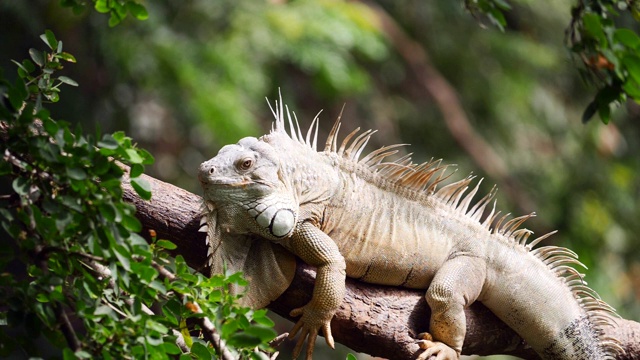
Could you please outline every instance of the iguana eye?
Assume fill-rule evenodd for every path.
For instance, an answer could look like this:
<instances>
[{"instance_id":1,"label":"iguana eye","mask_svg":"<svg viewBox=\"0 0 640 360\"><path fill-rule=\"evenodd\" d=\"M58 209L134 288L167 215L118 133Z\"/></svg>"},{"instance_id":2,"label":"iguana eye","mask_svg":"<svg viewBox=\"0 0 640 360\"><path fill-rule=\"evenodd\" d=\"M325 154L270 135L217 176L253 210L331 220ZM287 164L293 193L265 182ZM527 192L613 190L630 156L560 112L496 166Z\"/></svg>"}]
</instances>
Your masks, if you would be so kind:
<instances>
[{"instance_id":1,"label":"iguana eye","mask_svg":"<svg viewBox=\"0 0 640 360\"><path fill-rule=\"evenodd\" d=\"M245 158L241 160L240 160L237 165L238 169L243 170L245 171L250 169L253 165L254 163L254 159L252 158Z\"/></svg>"}]
</instances>

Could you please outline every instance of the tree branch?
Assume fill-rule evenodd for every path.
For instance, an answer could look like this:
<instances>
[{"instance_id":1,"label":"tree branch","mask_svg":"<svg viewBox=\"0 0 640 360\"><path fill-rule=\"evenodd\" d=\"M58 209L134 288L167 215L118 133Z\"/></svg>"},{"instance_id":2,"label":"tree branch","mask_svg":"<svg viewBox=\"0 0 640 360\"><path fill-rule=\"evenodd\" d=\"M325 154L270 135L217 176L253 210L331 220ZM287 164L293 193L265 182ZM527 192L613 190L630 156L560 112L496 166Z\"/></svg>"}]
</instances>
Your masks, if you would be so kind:
<instances>
[{"instance_id":1,"label":"tree branch","mask_svg":"<svg viewBox=\"0 0 640 360\"><path fill-rule=\"evenodd\" d=\"M353 349L381 357L391 358L413 359L420 353L413 336L427 330L430 313L422 291L372 285L348 279L346 296L331 325L335 339ZM151 185L153 197L149 202L138 197L127 181L123 181L124 199L136 205L138 217L145 227L156 231L158 238L170 240L179 246L176 251L194 268L206 273L206 247L203 233L198 232L202 199L196 195L148 176L143 176ZM509 354L529 359L537 358L531 349L527 348L523 340L480 303L476 303L466 310L467 332L462 354ZM304 305L310 298L316 273L310 267L300 263L293 282L287 291L268 307L286 318L291 309ZM640 323L621 319L617 328L610 330L610 334L619 339L627 353L618 359L640 359Z\"/></svg>"}]
</instances>

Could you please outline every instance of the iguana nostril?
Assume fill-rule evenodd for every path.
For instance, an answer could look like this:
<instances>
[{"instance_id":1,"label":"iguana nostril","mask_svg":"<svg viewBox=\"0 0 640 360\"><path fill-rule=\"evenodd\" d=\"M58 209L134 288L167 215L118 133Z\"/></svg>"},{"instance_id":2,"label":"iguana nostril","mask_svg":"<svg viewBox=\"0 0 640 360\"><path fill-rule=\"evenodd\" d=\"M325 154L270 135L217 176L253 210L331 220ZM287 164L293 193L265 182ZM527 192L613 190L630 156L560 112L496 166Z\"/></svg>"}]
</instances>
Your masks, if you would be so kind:
<instances>
[{"instance_id":1,"label":"iguana nostril","mask_svg":"<svg viewBox=\"0 0 640 360\"><path fill-rule=\"evenodd\" d=\"M209 170L209 174L211 175L215 173L215 167L211 167Z\"/></svg>"}]
</instances>

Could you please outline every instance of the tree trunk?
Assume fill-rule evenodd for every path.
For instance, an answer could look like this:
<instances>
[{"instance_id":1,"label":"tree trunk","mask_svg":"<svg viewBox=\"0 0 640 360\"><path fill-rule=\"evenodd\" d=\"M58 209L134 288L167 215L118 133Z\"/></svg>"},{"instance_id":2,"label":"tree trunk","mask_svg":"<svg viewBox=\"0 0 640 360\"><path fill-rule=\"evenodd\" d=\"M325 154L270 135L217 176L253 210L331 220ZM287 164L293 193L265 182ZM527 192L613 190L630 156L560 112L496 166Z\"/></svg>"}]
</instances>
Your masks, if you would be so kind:
<instances>
[{"instance_id":1,"label":"tree trunk","mask_svg":"<svg viewBox=\"0 0 640 360\"><path fill-rule=\"evenodd\" d=\"M396 359L414 359L420 352L414 338L417 334L428 330L429 309L424 299L422 291L367 284L347 278L347 290L344 301L331 324L334 337L337 341L357 351L380 357ZM123 183L124 199L136 205L138 217L146 229L155 231L158 238L170 240L178 246L174 255L181 254L190 266L204 273L208 273L205 265L207 250L204 233L198 232L202 198L196 195L148 176L143 176L151 185L153 197L149 202L138 197L126 178ZM467 331L462 354L490 355L495 354L509 354L529 359L539 358L517 334L480 303L476 302L466 310ZM300 262L292 286L268 307L286 318L292 309L306 304L311 296L315 275L313 268ZM627 353L618 359L640 359L640 323L619 319L618 327L608 330L612 335L620 340Z\"/></svg>"}]
</instances>

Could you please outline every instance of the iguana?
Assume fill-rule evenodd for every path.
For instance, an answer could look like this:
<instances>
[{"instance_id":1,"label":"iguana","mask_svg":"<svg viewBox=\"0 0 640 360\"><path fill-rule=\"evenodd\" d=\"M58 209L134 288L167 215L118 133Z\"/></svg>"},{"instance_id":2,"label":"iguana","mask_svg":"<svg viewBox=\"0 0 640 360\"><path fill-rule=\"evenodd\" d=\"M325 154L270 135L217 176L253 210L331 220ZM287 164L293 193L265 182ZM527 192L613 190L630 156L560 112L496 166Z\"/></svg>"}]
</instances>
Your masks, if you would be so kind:
<instances>
[{"instance_id":1,"label":"iguana","mask_svg":"<svg viewBox=\"0 0 640 360\"><path fill-rule=\"evenodd\" d=\"M199 179L203 187L206 210L201 230L208 233L209 261L214 274L225 268L244 272L250 283L243 301L248 306L263 307L276 298L290 285L295 269L295 256L318 268L311 302L291 312L291 316L302 316L291 332L290 339L302 332L293 353L296 358L308 338L307 359L311 358L316 337L321 330L329 345L333 347L330 321L343 300L346 276L366 282L426 290L426 299L432 311L428 334L421 334L419 344L425 350L418 358L459 359L466 331L464 308L479 300L516 332L544 359L610 359L624 352L617 340L604 335L604 327L614 325L615 310L601 300L572 265L582 265L573 251L557 246L533 247L552 233L527 241L532 231L519 227L534 214L509 219L495 211L495 188L477 202L473 201L481 181L469 190L473 176L442 186L445 171L439 160L415 165L408 154L394 161L387 161L403 144L386 146L362 156L364 148L374 131L352 131L339 145L340 116L331 130L322 152L317 152L318 116L314 119L305 137L280 98L271 109L275 118L271 132L259 138L245 137L236 144L223 146L217 155L199 166ZM258 240L252 240L247 234L258 235ZM286 131L285 114L289 127Z\"/></svg>"}]
</instances>

